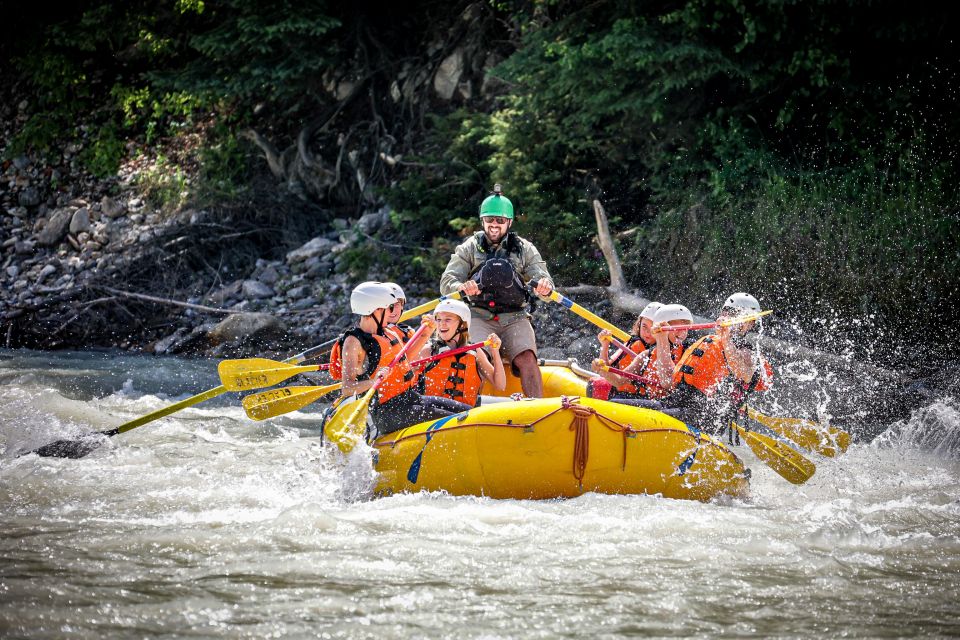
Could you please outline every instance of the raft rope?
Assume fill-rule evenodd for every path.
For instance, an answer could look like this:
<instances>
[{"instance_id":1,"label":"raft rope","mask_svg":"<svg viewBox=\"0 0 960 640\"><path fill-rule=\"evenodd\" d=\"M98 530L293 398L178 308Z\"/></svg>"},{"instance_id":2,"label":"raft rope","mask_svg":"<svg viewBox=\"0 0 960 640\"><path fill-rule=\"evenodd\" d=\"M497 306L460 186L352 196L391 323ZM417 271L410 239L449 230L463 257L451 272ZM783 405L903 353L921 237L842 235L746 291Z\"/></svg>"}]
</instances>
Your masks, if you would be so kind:
<instances>
[{"instance_id":1,"label":"raft rope","mask_svg":"<svg viewBox=\"0 0 960 640\"><path fill-rule=\"evenodd\" d=\"M597 413L593 408L575 404L564 397L562 403L563 407L572 410L574 417L568 430L575 431L575 437L573 459L573 475L582 490L583 480L589 455L589 418Z\"/></svg>"}]
</instances>

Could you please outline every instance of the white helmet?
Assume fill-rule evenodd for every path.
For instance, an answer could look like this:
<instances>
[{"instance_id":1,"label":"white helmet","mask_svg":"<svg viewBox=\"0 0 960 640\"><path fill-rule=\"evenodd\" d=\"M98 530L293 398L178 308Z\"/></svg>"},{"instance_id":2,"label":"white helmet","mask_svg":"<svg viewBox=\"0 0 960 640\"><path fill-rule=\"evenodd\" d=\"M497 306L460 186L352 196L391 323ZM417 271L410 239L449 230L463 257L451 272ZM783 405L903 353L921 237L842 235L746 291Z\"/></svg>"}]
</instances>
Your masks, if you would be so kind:
<instances>
[{"instance_id":1,"label":"white helmet","mask_svg":"<svg viewBox=\"0 0 960 640\"><path fill-rule=\"evenodd\" d=\"M737 315L751 313L756 313L761 311L761 307L757 299L748 293L739 292L733 294L726 299L721 310L721 315Z\"/></svg>"},{"instance_id":2,"label":"white helmet","mask_svg":"<svg viewBox=\"0 0 960 640\"><path fill-rule=\"evenodd\" d=\"M668 304L660 307L654 318L655 322L664 324L671 321L678 320L685 320L693 323L693 318L689 309L683 305L679 304Z\"/></svg>"},{"instance_id":3,"label":"white helmet","mask_svg":"<svg viewBox=\"0 0 960 640\"><path fill-rule=\"evenodd\" d=\"M647 305L646 305L639 315L640 318L645 318L651 320L655 320L656 312L663 306L661 302L652 301Z\"/></svg>"},{"instance_id":4,"label":"white helmet","mask_svg":"<svg viewBox=\"0 0 960 640\"><path fill-rule=\"evenodd\" d=\"M388 307L396 301L396 296L386 284L380 282L371 281L362 283L353 289L350 300L352 313L363 316L371 315L375 310Z\"/></svg>"},{"instance_id":5,"label":"white helmet","mask_svg":"<svg viewBox=\"0 0 960 640\"><path fill-rule=\"evenodd\" d=\"M438 304L434 310L434 313L446 312L456 315L461 318L461 320L469 325L471 318L471 312L469 306L460 300L443 300Z\"/></svg>"},{"instance_id":6,"label":"white helmet","mask_svg":"<svg viewBox=\"0 0 960 640\"><path fill-rule=\"evenodd\" d=\"M384 283L384 285L388 287L397 299L405 302L407 298L406 297L402 288L398 284L391 282Z\"/></svg>"}]
</instances>

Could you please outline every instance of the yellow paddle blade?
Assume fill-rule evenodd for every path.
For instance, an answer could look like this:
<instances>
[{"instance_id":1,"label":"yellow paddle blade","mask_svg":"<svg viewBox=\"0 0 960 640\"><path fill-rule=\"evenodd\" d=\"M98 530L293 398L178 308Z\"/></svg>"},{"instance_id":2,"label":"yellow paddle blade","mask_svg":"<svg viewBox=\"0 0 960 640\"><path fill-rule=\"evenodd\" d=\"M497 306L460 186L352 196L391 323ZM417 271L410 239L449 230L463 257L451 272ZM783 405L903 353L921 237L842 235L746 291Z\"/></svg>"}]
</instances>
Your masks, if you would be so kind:
<instances>
[{"instance_id":1,"label":"yellow paddle blade","mask_svg":"<svg viewBox=\"0 0 960 640\"><path fill-rule=\"evenodd\" d=\"M753 321L773 313L773 310L766 310L751 314L729 318L717 321L717 327L731 326L748 322Z\"/></svg>"},{"instance_id":2,"label":"yellow paddle blade","mask_svg":"<svg viewBox=\"0 0 960 640\"><path fill-rule=\"evenodd\" d=\"M248 359L226 360L219 363L218 370L222 384L230 391L241 391L272 386L289 378L299 373L315 371L319 370L319 365L306 365L300 366L276 361L264 358L250 358Z\"/></svg>"},{"instance_id":3,"label":"yellow paddle blade","mask_svg":"<svg viewBox=\"0 0 960 640\"><path fill-rule=\"evenodd\" d=\"M851 438L849 433L841 429L827 425L823 425L804 419L768 416L760 413L748 406L748 417L762 424L778 434L791 440L807 449L828 457L832 457L847 450Z\"/></svg>"},{"instance_id":4,"label":"yellow paddle blade","mask_svg":"<svg viewBox=\"0 0 960 640\"><path fill-rule=\"evenodd\" d=\"M273 389L243 398L242 404L248 416L254 420L263 420L294 411L303 407L315 401L321 397L341 387L341 382L325 386L295 386Z\"/></svg>"},{"instance_id":5,"label":"yellow paddle blade","mask_svg":"<svg viewBox=\"0 0 960 640\"><path fill-rule=\"evenodd\" d=\"M360 442L365 438L369 404L375 390L372 386L358 401L340 407L328 422L325 428L325 432L328 438L337 445L341 452L347 454Z\"/></svg>"},{"instance_id":6,"label":"yellow paddle blade","mask_svg":"<svg viewBox=\"0 0 960 640\"><path fill-rule=\"evenodd\" d=\"M756 456L764 462L785 479L794 484L803 484L815 473L816 468L813 463L798 452L772 438L753 432L747 431L735 423L730 423L747 443Z\"/></svg>"}]
</instances>

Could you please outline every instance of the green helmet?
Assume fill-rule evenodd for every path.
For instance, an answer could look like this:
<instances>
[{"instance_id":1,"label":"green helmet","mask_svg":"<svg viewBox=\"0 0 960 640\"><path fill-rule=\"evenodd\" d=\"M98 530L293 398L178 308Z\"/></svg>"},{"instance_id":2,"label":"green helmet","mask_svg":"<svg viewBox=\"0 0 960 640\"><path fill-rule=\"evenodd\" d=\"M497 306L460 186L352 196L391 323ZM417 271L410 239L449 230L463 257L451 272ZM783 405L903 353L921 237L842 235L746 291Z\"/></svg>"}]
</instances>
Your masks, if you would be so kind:
<instances>
[{"instance_id":1,"label":"green helmet","mask_svg":"<svg viewBox=\"0 0 960 640\"><path fill-rule=\"evenodd\" d=\"M500 216L512 220L514 219L514 210L512 202L502 194L502 189L500 184L495 184L493 194L484 199L480 208L480 217L491 216Z\"/></svg>"}]
</instances>

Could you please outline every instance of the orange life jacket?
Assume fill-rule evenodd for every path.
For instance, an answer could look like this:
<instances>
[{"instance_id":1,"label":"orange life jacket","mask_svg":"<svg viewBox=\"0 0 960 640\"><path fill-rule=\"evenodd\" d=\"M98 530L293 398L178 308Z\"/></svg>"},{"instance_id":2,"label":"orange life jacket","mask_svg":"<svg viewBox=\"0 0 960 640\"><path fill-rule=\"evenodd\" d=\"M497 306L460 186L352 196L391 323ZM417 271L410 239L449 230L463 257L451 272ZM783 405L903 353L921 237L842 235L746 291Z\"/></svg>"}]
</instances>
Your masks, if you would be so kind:
<instances>
[{"instance_id":1,"label":"orange life jacket","mask_svg":"<svg viewBox=\"0 0 960 640\"><path fill-rule=\"evenodd\" d=\"M415 332L415 329L412 328L405 324L391 324L387 326L387 330L393 332L404 343L408 342Z\"/></svg>"},{"instance_id":2,"label":"orange life jacket","mask_svg":"<svg viewBox=\"0 0 960 640\"><path fill-rule=\"evenodd\" d=\"M378 388L375 401L379 404L383 404L394 397L416 386L418 377L416 373L409 365L410 360L405 353L396 366L392 368ZM379 346L379 359L373 367L374 372L391 364L404 347L404 342L385 335L373 335ZM369 360L373 360L369 351L367 355Z\"/></svg>"},{"instance_id":3,"label":"orange life jacket","mask_svg":"<svg viewBox=\"0 0 960 640\"><path fill-rule=\"evenodd\" d=\"M479 391L483 381L479 373L476 354L472 352L466 352L461 354L442 359L429 363L424 370L422 377L421 390L424 395L446 397L475 407L479 395ZM434 343L431 349L431 355L438 355L441 345Z\"/></svg>"},{"instance_id":4,"label":"orange life jacket","mask_svg":"<svg viewBox=\"0 0 960 640\"><path fill-rule=\"evenodd\" d=\"M355 327L339 335L331 350L329 362L329 367L328 372L334 380L342 380L342 354L343 344L347 336L352 336L358 339L364 352L369 353L378 348L377 343L373 340L371 335L357 327ZM369 358L366 359L367 365L357 379L362 380L368 379L373 371Z\"/></svg>"},{"instance_id":5,"label":"orange life jacket","mask_svg":"<svg viewBox=\"0 0 960 640\"><path fill-rule=\"evenodd\" d=\"M366 380L382 367L388 366L404 347L404 343L388 330L385 334L371 334L356 327L340 335L331 353L331 361L330 374L336 379L342 379L342 346L348 335L357 338L365 355L364 366L357 380ZM377 402L383 403L395 396L415 386L417 382L417 375L409 366L409 358L405 354L400 362L390 372L377 390Z\"/></svg>"},{"instance_id":6,"label":"orange life jacket","mask_svg":"<svg viewBox=\"0 0 960 640\"><path fill-rule=\"evenodd\" d=\"M650 382L644 383L639 381L635 383L637 390L635 394L654 399L664 398L669 392L660 383L656 367L657 347L653 346L636 357L647 359L644 367L636 373L650 380ZM675 364L680 360L686 349L690 344L689 340L671 345L671 359Z\"/></svg>"},{"instance_id":7,"label":"orange life jacket","mask_svg":"<svg viewBox=\"0 0 960 640\"><path fill-rule=\"evenodd\" d=\"M700 339L688 348L677 364L673 376L674 386L688 385L695 388L708 397L715 394L718 386L723 381L736 378L729 366L719 338L715 333ZM762 391L769 389L767 381L772 378L773 373L770 364L763 359L764 374L758 369L751 384L752 390ZM743 381L738 381L740 387L744 387Z\"/></svg>"},{"instance_id":8,"label":"orange life jacket","mask_svg":"<svg viewBox=\"0 0 960 640\"><path fill-rule=\"evenodd\" d=\"M342 345L347 335L352 335L360 341L365 352L369 352L370 344L365 341L365 336L372 336L358 328L354 328L340 335L331 350L329 362L329 374L335 380L342 380ZM415 330L405 325L392 324L386 328L394 337L399 339L403 343L407 343L415 332ZM368 379L371 372L367 372L362 376L357 380Z\"/></svg>"},{"instance_id":9,"label":"orange life jacket","mask_svg":"<svg viewBox=\"0 0 960 640\"><path fill-rule=\"evenodd\" d=\"M611 345L611 349L617 352L608 360L608 365L620 369L626 369L633 361L637 356L633 354L643 353L648 347L641 338L632 335L625 345L631 349L633 353L629 354ZM618 391L633 394L637 394L641 393L636 382L632 381L628 381L616 387Z\"/></svg>"}]
</instances>

